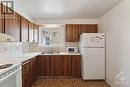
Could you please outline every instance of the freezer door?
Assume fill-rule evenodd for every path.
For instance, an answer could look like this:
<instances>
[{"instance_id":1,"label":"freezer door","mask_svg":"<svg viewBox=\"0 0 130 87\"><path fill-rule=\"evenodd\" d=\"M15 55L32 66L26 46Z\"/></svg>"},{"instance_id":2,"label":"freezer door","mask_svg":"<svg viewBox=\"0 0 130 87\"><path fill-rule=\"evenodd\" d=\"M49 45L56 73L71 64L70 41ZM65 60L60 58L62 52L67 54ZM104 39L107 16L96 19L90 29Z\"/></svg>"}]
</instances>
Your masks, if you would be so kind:
<instances>
[{"instance_id":1,"label":"freezer door","mask_svg":"<svg viewBox=\"0 0 130 87\"><path fill-rule=\"evenodd\" d=\"M82 78L85 80L96 80L105 79L105 52L104 48L87 48L85 49L84 47L83 52L84 52L82 56Z\"/></svg>"},{"instance_id":2,"label":"freezer door","mask_svg":"<svg viewBox=\"0 0 130 87\"><path fill-rule=\"evenodd\" d=\"M82 44L80 44L82 48L83 47L105 47L105 37L104 33L84 33L82 34L80 40L81 38L80 42L81 41L80 43Z\"/></svg>"}]
</instances>

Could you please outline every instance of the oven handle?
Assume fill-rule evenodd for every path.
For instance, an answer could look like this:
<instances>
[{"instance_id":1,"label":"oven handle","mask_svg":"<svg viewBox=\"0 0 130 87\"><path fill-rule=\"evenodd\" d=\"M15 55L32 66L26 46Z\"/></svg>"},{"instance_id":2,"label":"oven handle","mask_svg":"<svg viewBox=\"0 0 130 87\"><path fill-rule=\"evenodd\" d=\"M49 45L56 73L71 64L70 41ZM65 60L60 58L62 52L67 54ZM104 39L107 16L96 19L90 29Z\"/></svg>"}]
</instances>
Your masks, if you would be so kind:
<instances>
[{"instance_id":1,"label":"oven handle","mask_svg":"<svg viewBox=\"0 0 130 87\"><path fill-rule=\"evenodd\" d=\"M21 71L21 67L18 68L18 69L8 74L7 72L8 75L5 76L0 79L0 83L7 79L18 72ZM6 73L5 72L5 74L6 74ZM3 75L4 75L4 74L3 73Z\"/></svg>"}]
</instances>

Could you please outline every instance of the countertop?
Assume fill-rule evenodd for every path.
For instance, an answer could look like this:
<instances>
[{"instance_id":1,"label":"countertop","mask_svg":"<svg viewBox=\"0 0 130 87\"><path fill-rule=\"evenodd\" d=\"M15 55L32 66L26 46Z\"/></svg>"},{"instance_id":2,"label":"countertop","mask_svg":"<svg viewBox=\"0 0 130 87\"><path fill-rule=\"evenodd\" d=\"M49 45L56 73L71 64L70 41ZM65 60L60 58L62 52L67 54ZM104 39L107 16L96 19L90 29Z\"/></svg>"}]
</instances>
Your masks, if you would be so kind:
<instances>
[{"instance_id":1,"label":"countertop","mask_svg":"<svg viewBox=\"0 0 130 87\"><path fill-rule=\"evenodd\" d=\"M32 59L32 58L37 56L43 52L28 52L30 53L26 53L22 55L15 57L10 58L12 57L8 58L6 58L0 59L0 61L4 61L9 62L7 61L14 63L12 64L17 63L21 63L30 59Z\"/></svg>"},{"instance_id":2,"label":"countertop","mask_svg":"<svg viewBox=\"0 0 130 87\"><path fill-rule=\"evenodd\" d=\"M21 63L33 58L39 55L82 55L79 53L69 53L65 52L55 53L52 54L48 53L42 54L42 52L30 52L28 53L24 53L23 55L11 58L8 58L0 59L0 61L3 61L15 63Z\"/></svg>"},{"instance_id":3,"label":"countertop","mask_svg":"<svg viewBox=\"0 0 130 87\"><path fill-rule=\"evenodd\" d=\"M79 53L71 53L65 52L61 52L59 53L55 53L49 54L51 53L46 53L42 54L42 53L38 55L82 55Z\"/></svg>"}]
</instances>

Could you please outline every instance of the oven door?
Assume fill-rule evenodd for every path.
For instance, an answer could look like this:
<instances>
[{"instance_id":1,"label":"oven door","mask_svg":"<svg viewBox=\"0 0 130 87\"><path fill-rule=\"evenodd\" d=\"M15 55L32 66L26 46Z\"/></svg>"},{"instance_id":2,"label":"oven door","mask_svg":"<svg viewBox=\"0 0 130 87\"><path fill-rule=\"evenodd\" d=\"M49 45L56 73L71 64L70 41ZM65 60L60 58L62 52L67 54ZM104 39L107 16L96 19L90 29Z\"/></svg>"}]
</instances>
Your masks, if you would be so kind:
<instances>
[{"instance_id":1,"label":"oven door","mask_svg":"<svg viewBox=\"0 0 130 87\"><path fill-rule=\"evenodd\" d=\"M0 87L22 87L22 82L21 78L22 80L21 75L21 69L19 69L9 74L7 72L8 75L1 79L0 80Z\"/></svg>"}]
</instances>

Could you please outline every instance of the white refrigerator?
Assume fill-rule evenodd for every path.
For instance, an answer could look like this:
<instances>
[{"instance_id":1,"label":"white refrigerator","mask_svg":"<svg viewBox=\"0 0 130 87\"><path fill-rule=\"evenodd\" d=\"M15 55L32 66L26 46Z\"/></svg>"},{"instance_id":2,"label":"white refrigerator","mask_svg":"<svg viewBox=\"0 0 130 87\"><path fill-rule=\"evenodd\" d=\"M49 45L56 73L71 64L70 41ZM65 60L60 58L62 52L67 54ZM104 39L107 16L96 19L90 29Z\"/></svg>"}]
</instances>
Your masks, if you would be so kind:
<instances>
[{"instance_id":1,"label":"white refrigerator","mask_svg":"<svg viewBox=\"0 0 130 87\"><path fill-rule=\"evenodd\" d=\"M83 80L104 80L105 78L105 34L103 33L83 33L80 37L80 51L82 55L81 62L82 62L81 65L82 63L81 68L81 75Z\"/></svg>"}]
</instances>

